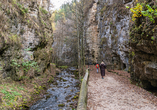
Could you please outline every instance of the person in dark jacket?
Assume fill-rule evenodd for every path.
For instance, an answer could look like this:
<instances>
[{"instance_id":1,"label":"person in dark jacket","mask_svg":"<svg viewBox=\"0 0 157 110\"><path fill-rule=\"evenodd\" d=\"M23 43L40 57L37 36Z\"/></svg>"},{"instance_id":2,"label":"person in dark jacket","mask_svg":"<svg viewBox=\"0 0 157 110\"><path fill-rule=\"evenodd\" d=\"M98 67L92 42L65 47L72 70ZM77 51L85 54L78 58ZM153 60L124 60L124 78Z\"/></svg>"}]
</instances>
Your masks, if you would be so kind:
<instances>
[{"instance_id":1,"label":"person in dark jacket","mask_svg":"<svg viewBox=\"0 0 157 110\"><path fill-rule=\"evenodd\" d=\"M105 79L103 77L105 76L105 72L106 66L103 61L102 61L100 65L100 68L102 79Z\"/></svg>"}]
</instances>

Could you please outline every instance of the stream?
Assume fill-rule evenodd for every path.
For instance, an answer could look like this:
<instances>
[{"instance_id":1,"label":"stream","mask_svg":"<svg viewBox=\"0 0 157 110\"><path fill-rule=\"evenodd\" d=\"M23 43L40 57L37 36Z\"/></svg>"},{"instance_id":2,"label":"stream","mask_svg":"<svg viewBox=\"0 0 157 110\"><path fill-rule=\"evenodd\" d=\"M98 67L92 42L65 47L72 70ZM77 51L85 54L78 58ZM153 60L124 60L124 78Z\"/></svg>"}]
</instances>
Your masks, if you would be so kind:
<instances>
[{"instance_id":1,"label":"stream","mask_svg":"<svg viewBox=\"0 0 157 110\"><path fill-rule=\"evenodd\" d=\"M49 89L47 90L47 94L44 95L44 98L36 102L29 110L75 110L77 106L79 91L80 90L79 85L80 84L78 79L75 79L75 74L71 71L75 69L73 68L69 68L68 70L64 70L60 73L56 74L55 81L51 84Z\"/></svg>"}]
</instances>

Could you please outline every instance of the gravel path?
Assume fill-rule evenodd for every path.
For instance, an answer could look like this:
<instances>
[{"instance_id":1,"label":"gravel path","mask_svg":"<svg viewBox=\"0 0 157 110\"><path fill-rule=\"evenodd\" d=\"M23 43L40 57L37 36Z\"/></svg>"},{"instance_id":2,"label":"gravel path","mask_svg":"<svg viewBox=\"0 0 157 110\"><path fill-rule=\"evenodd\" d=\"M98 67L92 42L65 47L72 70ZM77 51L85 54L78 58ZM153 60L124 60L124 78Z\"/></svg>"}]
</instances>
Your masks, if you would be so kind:
<instances>
[{"instance_id":1,"label":"gravel path","mask_svg":"<svg viewBox=\"0 0 157 110\"><path fill-rule=\"evenodd\" d=\"M94 66L92 66L89 68L93 71L90 71L90 76L88 86L88 95L87 106L87 110L157 110L157 100L156 96L137 86L130 84L130 82L128 78L121 76L115 75L117 74L111 73L106 71L106 77L105 75L104 79L101 79L100 73L96 73L96 70Z\"/></svg>"}]
</instances>

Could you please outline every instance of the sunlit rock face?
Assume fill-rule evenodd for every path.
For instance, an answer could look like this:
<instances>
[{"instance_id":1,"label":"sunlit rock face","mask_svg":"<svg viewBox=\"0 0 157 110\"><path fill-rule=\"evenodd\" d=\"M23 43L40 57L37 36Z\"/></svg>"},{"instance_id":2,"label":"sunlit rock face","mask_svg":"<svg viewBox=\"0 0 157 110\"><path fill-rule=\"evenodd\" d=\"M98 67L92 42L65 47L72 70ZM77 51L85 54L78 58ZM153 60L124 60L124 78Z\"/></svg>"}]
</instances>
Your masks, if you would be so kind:
<instances>
[{"instance_id":1,"label":"sunlit rock face","mask_svg":"<svg viewBox=\"0 0 157 110\"><path fill-rule=\"evenodd\" d=\"M87 53L89 52L89 55L87 54L86 61L92 63L96 63L96 62L100 63L102 59L107 65L114 64L115 69L124 69L130 71L131 77L135 80L140 82L140 83L144 88L157 87L157 80L156 76L157 70L157 56L156 58L157 52L157 48L155 40L152 43L151 36L154 36L155 39L156 37L157 35L155 25L151 24L151 22L149 22L145 23L145 19L143 18L140 19L142 27L140 31L141 32L145 32L151 34L146 37L147 36L141 36L143 34L138 32L135 28L134 30L134 28L136 24L132 21L130 10L126 8L126 6L133 7L136 3L131 0L99 0L94 3L92 8L89 10L86 24L87 24L86 36L87 42ZM133 38L139 38L139 36L144 39L140 39L140 41L134 42L132 42ZM154 28L153 32L150 33L146 31L152 28ZM146 1L152 4L155 3L150 1ZM91 11L97 7L97 10L93 11ZM150 28L146 29L147 26L150 26ZM155 24L157 22L156 18L155 20ZM140 3L143 0L139 0ZM89 35L87 33L91 32ZM149 40L147 39L150 38Z\"/></svg>"},{"instance_id":2,"label":"sunlit rock face","mask_svg":"<svg viewBox=\"0 0 157 110\"><path fill-rule=\"evenodd\" d=\"M86 20L86 24L85 24L87 28L86 27L86 32L84 38L85 36L87 44L86 51L86 56L88 56L89 58L86 57L86 63L88 59L89 59L89 61L92 65L92 63L96 63L97 62L98 54L98 39L99 41L98 36L98 27L96 19L97 9L97 3L94 3L92 7L91 9L90 7Z\"/></svg>"},{"instance_id":3,"label":"sunlit rock face","mask_svg":"<svg viewBox=\"0 0 157 110\"><path fill-rule=\"evenodd\" d=\"M116 0L99 0L94 3L92 8L89 11L87 17L86 26L87 26L85 39L86 38L87 40L86 55L89 56L89 61L91 63L100 63L102 59L103 61L104 59L105 63L109 65L114 63L116 68L120 69L124 69L128 70L129 66L128 62L129 58L128 53L129 47L128 43L129 39L129 23L131 19L130 14L128 10L126 10L125 5L130 5L132 1ZM88 57L85 59L88 60ZM88 54L89 51L89 55Z\"/></svg>"},{"instance_id":4,"label":"sunlit rock face","mask_svg":"<svg viewBox=\"0 0 157 110\"><path fill-rule=\"evenodd\" d=\"M109 64L114 64L116 68L120 69L124 69L128 70L129 66L129 55L128 57L129 52L129 48L130 48L128 43L129 39L129 24L131 19L130 15L129 10L127 10L125 6L132 6L132 0L94 0L93 5L89 10L86 18L86 22L85 27L87 27L85 33L85 38L87 43L86 52L86 62L92 64L96 63L100 63L103 59L104 60L106 64L111 65Z\"/></svg>"},{"instance_id":5,"label":"sunlit rock face","mask_svg":"<svg viewBox=\"0 0 157 110\"><path fill-rule=\"evenodd\" d=\"M27 74L28 73L24 71L22 67L22 63L26 61L37 62L38 65L41 69L40 73L34 70L33 69L31 75L43 73L50 63L52 58L51 59L52 50L50 49L53 42L52 30L51 23L49 20L50 15L49 15L48 11L50 4L49 5L49 0L32 0L28 1L24 0L23 0L13 2L7 1L1 1L3 10L0 10L0 15L2 20L5 20L3 25L0 24L1 26L5 25L7 30L6 30L1 33L0 46L0 77L5 78L9 76L15 80L19 80L22 76ZM12 11L8 12L7 11L6 6ZM1 16L1 13L5 13L5 15ZM6 19L7 22L5 22Z\"/></svg>"},{"instance_id":6,"label":"sunlit rock face","mask_svg":"<svg viewBox=\"0 0 157 110\"><path fill-rule=\"evenodd\" d=\"M20 30L19 31L22 29L26 31L22 34L24 35L21 35L22 39L24 39L23 44L22 42L23 53L24 59L31 60L33 59L31 55L29 55L34 53L34 51L29 51L29 49L33 50L37 48L40 44L41 40L41 36L40 36L36 34L37 32L36 28L32 28L28 25L18 24L18 28L16 28ZM48 11L49 7L50 7L49 0L35 0L32 2L27 3L26 7L29 7L27 8L31 7L29 11L29 16L32 18L35 23L38 23L35 25L40 26L39 23L40 23L40 19L39 19L41 15L38 14L40 9L44 9Z\"/></svg>"}]
</instances>

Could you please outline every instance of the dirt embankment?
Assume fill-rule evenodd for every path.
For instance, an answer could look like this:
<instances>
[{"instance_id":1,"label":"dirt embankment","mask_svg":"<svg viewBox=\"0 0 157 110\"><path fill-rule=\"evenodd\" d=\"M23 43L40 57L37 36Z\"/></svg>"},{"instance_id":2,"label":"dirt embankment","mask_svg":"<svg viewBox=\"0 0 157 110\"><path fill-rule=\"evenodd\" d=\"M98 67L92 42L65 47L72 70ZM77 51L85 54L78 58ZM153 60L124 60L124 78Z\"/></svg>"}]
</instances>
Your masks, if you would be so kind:
<instances>
[{"instance_id":1,"label":"dirt embankment","mask_svg":"<svg viewBox=\"0 0 157 110\"><path fill-rule=\"evenodd\" d=\"M38 100L42 98L43 98L44 94L49 86L53 81L55 81L54 77L55 75L55 71L52 71L46 70L45 74L43 74L40 76L36 77L32 79L28 78L30 77L24 79L20 81L14 81L10 78L9 77L6 79L1 80L0 85L0 109L3 110L20 110L18 109L26 110L33 104ZM52 70L55 70L53 67Z\"/></svg>"}]
</instances>

